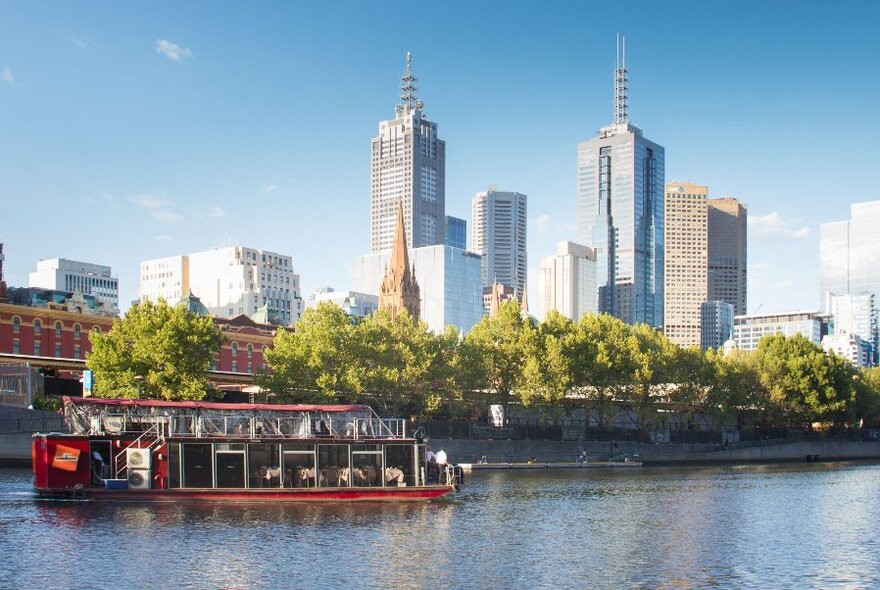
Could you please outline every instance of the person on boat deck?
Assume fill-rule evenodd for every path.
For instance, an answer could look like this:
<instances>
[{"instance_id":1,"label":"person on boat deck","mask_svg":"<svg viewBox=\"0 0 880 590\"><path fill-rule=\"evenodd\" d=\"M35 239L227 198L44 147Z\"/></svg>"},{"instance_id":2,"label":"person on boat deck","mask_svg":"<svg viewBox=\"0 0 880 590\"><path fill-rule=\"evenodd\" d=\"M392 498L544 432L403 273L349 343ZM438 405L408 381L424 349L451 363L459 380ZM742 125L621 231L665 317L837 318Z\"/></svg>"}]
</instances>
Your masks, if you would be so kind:
<instances>
[{"instance_id":1,"label":"person on boat deck","mask_svg":"<svg viewBox=\"0 0 880 590\"><path fill-rule=\"evenodd\" d=\"M441 448L441 450L436 453L437 473L437 481L443 484L443 474L447 471L448 459L445 450Z\"/></svg>"}]
</instances>

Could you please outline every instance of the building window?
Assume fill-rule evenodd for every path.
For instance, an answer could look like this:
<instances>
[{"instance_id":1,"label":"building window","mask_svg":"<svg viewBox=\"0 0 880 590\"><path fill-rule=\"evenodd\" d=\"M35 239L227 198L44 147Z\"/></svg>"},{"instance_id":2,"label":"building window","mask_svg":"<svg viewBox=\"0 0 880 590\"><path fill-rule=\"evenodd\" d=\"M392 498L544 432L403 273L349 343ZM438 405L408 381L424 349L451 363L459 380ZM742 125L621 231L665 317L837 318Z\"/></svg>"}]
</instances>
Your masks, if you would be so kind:
<instances>
[{"instance_id":1,"label":"building window","mask_svg":"<svg viewBox=\"0 0 880 590\"><path fill-rule=\"evenodd\" d=\"M233 358L234 360L237 356L238 352L238 346L237 342L233 342L231 345L231 349Z\"/></svg>"},{"instance_id":2,"label":"building window","mask_svg":"<svg viewBox=\"0 0 880 590\"><path fill-rule=\"evenodd\" d=\"M20 341L18 338L14 338L16 339L13 339L12 349L12 353L17 355L20 354Z\"/></svg>"},{"instance_id":3,"label":"building window","mask_svg":"<svg viewBox=\"0 0 880 590\"><path fill-rule=\"evenodd\" d=\"M61 343L56 343L54 348L55 356L56 358L60 358L62 355L62 347Z\"/></svg>"},{"instance_id":4,"label":"building window","mask_svg":"<svg viewBox=\"0 0 880 590\"><path fill-rule=\"evenodd\" d=\"M231 364L231 372L233 372L233 373L237 372L237 361L235 360L233 360Z\"/></svg>"},{"instance_id":5,"label":"building window","mask_svg":"<svg viewBox=\"0 0 880 590\"><path fill-rule=\"evenodd\" d=\"M54 326L55 334L55 338L61 338L62 334L62 323L60 322L55 322Z\"/></svg>"},{"instance_id":6,"label":"building window","mask_svg":"<svg viewBox=\"0 0 880 590\"><path fill-rule=\"evenodd\" d=\"M247 366L247 373L252 374L253 372L253 366L251 361L248 361Z\"/></svg>"},{"instance_id":7,"label":"building window","mask_svg":"<svg viewBox=\"0 0 880 590\"><path fill-rule=\"evenodd\" d=\"M40 341L35 341L34 344L34 356L42 356L41 345Z\"/></svg>"},{"instance_id":8,"label":"building window","mask_svg":"<svg viewBox=\"0 0 880 590\"><path fill-rule=\"evenodd\" d=\"M12 319L12 324L13 334L14 332L16 334L20 332L21 320L22 319L18 316L14 316Z\"/></svg>"},{"instance_id":9,"label":"building window","mask_svg":"<svg viewBox=\"0 0 880 590\"><path fill-rule=\"evenodd\" d=\"M81 348L79 345L75 345L74 350L74 359L81 359Z\"/></svg>"},{"instance_id":10,"label":"building window","mask_svg":"<svg viewBox=\"0 0 880 590\"><path fill-rule=\"evenodd\" d=\"M34 335L38 337L41 333L42 324L40 320L39 319L35 319L33 323L33 327Z\"/></svg>"},{"instance_id":11,"label":"building window","mask_svg":"<svg viewBox=\"0 0 880 590\"><path fill-rule=\"evenodd\" d=\"M253 357L253 346L252 344L248 344L247 347L247 358L250 359Z\"/></svg>"},{"instance_id":12,"label":"building window","mask_svg":"<svg viewBox=\"0 0 880 590\"><path fill-rule=\"evenodd\" d=\"M92 331L99 333L101 332L101 327L96 325L92 327Z\"/></svg>"},{"instance_id":13,"label":"building window","mask_svg":"<svg viewBox=\"0 0 880 590\"><path fill-rule=\"evenodd\" d=\"M76 339L80 339L81 335L81 328L80 324L75 324L74 327L74 338Z\"/></svg>"}]
</instances>

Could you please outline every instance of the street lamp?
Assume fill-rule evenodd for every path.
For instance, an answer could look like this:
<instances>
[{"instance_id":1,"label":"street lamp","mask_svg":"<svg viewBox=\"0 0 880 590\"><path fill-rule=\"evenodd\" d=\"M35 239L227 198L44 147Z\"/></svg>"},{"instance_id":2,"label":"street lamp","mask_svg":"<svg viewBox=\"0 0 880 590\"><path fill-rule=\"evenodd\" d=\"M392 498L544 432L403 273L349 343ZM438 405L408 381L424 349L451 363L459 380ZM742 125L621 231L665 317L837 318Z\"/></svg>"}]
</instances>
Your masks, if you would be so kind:
<instances>
[{"instance_id":1,"label":"street lamp","mask_svg":"<svg viewBox=\"0 0 880 590\"><path fill-rule=\"evenodd\" d=\"M145 378L141 375L135 375L134 379L136 383L137 391L137 398L140 399L141 397L141 385L144 379Z\"/></svg>"}]
</instances>

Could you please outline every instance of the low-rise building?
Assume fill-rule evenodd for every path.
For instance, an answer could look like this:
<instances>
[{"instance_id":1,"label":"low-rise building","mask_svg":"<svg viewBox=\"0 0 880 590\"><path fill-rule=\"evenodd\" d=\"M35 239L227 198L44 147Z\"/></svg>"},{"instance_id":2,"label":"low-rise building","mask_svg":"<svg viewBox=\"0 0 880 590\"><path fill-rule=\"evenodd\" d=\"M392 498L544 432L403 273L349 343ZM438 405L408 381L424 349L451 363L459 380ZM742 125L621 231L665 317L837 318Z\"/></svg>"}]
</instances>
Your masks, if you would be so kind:
<instances>
[{"instance_id":1,"label":"low-rise building","mask_svg":"<svg viewBox=\"0 0 880 590\"><path fill-rule=\"evenodd\" d=\"M29 274L29 287L33 287L66 292L76 292L94 297L103 302L108 309L118 310L118 300L119 296L118 279L112 276L111 267L102 265L59 258L38 261L36 270Z\"/></svg>"},{"instance_id":2,"label":"low-rise building","mask_svg":"<svg viewBox=\"0 0 880 590\"><path fill-rule=\"evenodd\" d=\"M741 315L734 317L734 338L737 348L747 351L757 350L760 340L765 336L779 334L789 337L800 334L817 345L821 345L822 339L829 331L829 317L817 311L796 311L791 312L763 314Z\"/></svg>"},{"instance_id":3,"label":"low-rise building","mask_svg":"<svg viewBox=\"0 0 880 590\"><path fill-rule=\"evenodd\" d=\"M871 362L872 348L869 342L864 341L858 335L854 334L842 332L838 333L825 335L822 339L822 347L827 351L832 352L848 360L855 366L860 368L864 367L871 366Z\"/></svg>"}]
</instances>

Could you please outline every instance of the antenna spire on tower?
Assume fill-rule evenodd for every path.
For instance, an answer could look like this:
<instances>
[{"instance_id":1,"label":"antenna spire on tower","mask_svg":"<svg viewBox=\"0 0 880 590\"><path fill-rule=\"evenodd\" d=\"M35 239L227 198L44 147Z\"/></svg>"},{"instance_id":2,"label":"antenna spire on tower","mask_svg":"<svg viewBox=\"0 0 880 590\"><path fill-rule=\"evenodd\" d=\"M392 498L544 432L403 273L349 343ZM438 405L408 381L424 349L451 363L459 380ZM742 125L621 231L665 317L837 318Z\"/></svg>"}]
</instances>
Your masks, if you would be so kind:
<instances>
[{"instance_id":1,"label":"antenna spire on tower","mask_svg":"<svg viewBox=\"0 0 880 590\"><path fill-rule=\"evenodd\" d=\"M628 112L628 72L626 68L625 57L625 37L618 34L616 45L616 61L614 79L614 124L625 123L629 121Z\"/></svg>"},{"instance_id":2,"label":"antenna spire on tower","mask_svg":"<svg viewBox=\"0 0 880 590\"><path fill-rule=\"evenodd\" d=\"M404 75L400 77L401 82L400 87L400 98L401 102L397 109L399 114L407 113L422 108L422 103L417 97L417 85L416 87L417 78L412 74L411 61L411 53L407 51L406 58L406 70Z\"/></svg>"}]
</instances>

